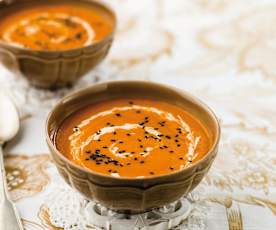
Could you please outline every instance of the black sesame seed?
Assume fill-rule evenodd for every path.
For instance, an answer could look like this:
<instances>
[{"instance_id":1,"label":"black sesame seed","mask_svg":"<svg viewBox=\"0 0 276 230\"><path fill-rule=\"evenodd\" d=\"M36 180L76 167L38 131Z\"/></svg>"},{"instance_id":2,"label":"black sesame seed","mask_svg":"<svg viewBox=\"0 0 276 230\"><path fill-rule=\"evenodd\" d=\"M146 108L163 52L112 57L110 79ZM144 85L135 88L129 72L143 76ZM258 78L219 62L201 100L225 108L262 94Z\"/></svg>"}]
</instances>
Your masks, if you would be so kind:
<instances>
[{"instance_id":1,"label":"black sesame seed","mask_svg":"<svg viewBox=\"0 0 276 230\"><path fill-rule=\"evenodd\" d=\"M137 110L136 113L139 114L142 112L139 110Z\"/></svg>"},{"instance_id":2,"label":"black sesame seed","mask_svg":"<svg viewBox=\"0 0 276 230\"><path fill-rule=\"evenodd\" d=\"M166 121L161 121L159 122L157 123L163 127Z\"/></svg>"},{"instance_id":3,"label":"black sesame seed","mask_svg":"<svg viewBox=\"0 0 276 230\"><path fill-rule=\"evenodd\" d=\"M103 146L102 148L107 149L108 147L107 146Z\"/></svg>"},{"instance_id":4,"label":"black sesame seed","mask_svg":"<svg viewBox=\"0 0 276 230\"><path fill-rule=\"evenodd\" d=\"M87 161L90 159L88 158L84 159Z\"/></svg>"},{"instance_id":5,"label":"black sesame seed","mask_svg":"<svg viewBox=\"0 0 276 230\"><path fill-rule=\"evenodd\" d=\"M174 153L174 151L172 150L168 151L171 153Z\"/></svg>"},{"instance_id":6,"label":"black sesame seed","mask_svg":"<svg viewBox=\"0 0 276 230\"><path fill-rule=\"evenodd\" d=\"M95 134L99 135L101 132L101 130L99 130L95 132L97 133Z\"/></svg>"},{"instance_id":7,"label":"black sesame seed","mask_svg":"<svg viewBox=\"0 0 276 230\"><path fill-rule=\"evenodd\" d=\"M148 120L149 118L147 116L143 119Z\"/></svg>"},{"instance_id":8,"label":"black sesame seed","mask_svg":"<svg viewBox=\"0 0 276 230\"><path fill-rule=\"evenodd\" d=\"M180 160L183 160L183 157L179 157Z\"/></svg>"},{"instance_id":9,"label":"black sesame seed","mask_svg":"<svg viewBox=\"0 0 276 230\"><path fill-rule=\"evenodd\" d=\"M142 126L146 123L142 122L138 124L140 125L141 126Z\"/></svg>"},{"instance_id":10,"label":"black sesame seed","mask_svg":"<svg viewBox=\"0 0 276 230\"><path fill-rule=\"evenodd\" d=\"M109 122L107 122L106 125L108 126L112 123Z\"/></svg>"},{"instance_id":11,"label":"black sesame seed","mask_svg":"<svg viewBox=\"0 0 276 230\"><path fill-rule=\"evenodd\" d=\"M135 104L132 102L134 101L132 101L127 102L131 105Z\"/></svg>"},{"instance_id":12,"label":"black sesame seed","mask_svg":"<svg viewBox=\"0 0 276 230\"><path fill-rule=\"evenodd\" d=\"M102 140L100 139L96 140L99 142Z\"/></svg>"},{"instance_id":13,"label":"black sesame seed","mask_svg":"<svg viewBox=\"0 0 276 230\"><path fill-rule=\"evenodd\" d=\"M127 133L127 136L131 136L131 134L129 133Z\"/></svg>"},{"instance_id":14,"label":"black sesame seed","mask_svg":"<svg viewBox=\"0 0 276 230\"><path fill-rule=\"evenodd\" d=\"M177 143L177 147L180 147L182 145L178 144Z\"/></svg>"},{"instance_id":15,"label":"black sesame seed","mask_svg":"<svg viewBox=\"0 0 276 230\"><path fill-rule=\"evenodd\" d=\"M113 135L116 135L118 133L115 131L114 130Z\"/></svg>"},{"instance_id":16,"label":"black sesame seed","mask_svg":"<svg viewBox=\"0 0 276 230\"><path fill-rule=\"evenodd\" d=\"M121 114L119 113L114 114L118 117L121 117Z\"/></svg>"},{"instance_id":17,"label":"black sesame seed","mask_svg":"<svg viewBox=\"0 0 276 230\"><path fill-rule=\"evenodd\" d=\"M176 139L175 140L176 143L180 141Z\"/></svg>"},{"instance_id":18,"label":"black sesame seed","mask_svg":"<svg viewBox=\"0 0 276 230\"><path fill-rule=\"evenodd\" d=\"M150 172L151 175L154 175L154 172Z\"/></svg>"},{"instance_id":19,"label":"black sesame seed","mask_svg":"<svg viewBox=\"0 0 276 230\"><path fill-rule=\"evenodd\" d=\"M77 127L77 126L73 128L73 132L76 132L80 130L79 127Z\"/></svg>"},{"instance_id":20,"label":"black sesame seed","mask_svg":"<svg viewBox=\"0 0 276 230\"><path fill-rule=\"evenodd\" d=\"M174 167L170 167L171 170L174 170Z\"/></svg>"},{"instance_id":21,"label":"black sesame seed","mask_svg":"<svg viewBox=\"0 0 276 230\"><path fill-rule=\"evenodd\" d=\"M145 146L141 145L138 147L142 148Z\"/></svg>"},{"instance_id":22,"label":"black sesame seed","mask_svg":"<svg viewBox=\"0 0 276 230\"><path fill-rule=\"evenodd\" d=\"M131 165L132 164L128 162L127 165Z\"/></svg>"},{"instance_id":23,"label":"black sesame seed","mask_svg":"<svg viewBox=\"0 0 276 230\"><path fill-rule=\"evenodd\" d=\"M136 157L133 159L136 161L139 159Z\"/></svg>"},{"instance_id":24,"label":"black sesame seed","mask_svg":"<svg viewBox=\"0 0 276 230\"><path fill-rule=\"evenodd\" d=\"M176 134L175 136L176 138L179 137L179 134Z\"/></svg>"},{"instance_id":25,"label":"black sesame seed","mask_svg":"<svg viewBox=\"0 0 276 230\"><path fill-rule=\"evenodd\" d=\"M111 173L113 171L110 169L107 171Z\"/></svg>"},{"instance_id":26,"label":"black sesame seed","mask_svg":"<svg viewBox=\"0 0 276 230\"><path fill-rule=\"evenodd\" d=\"M168 139L170 139L172 138L168 135L164 136Z\"/></svg>"},{"instance_id":27,"label":"black sesame seed","mask_svg":"<svg viewBox=\"0 0 276 230\"><path fill-rule=\"evenodd\" d=\"M98 165L102 164L100 162L96 162L97 166Z\"/></svg>"},{"instance_id":28,"label":"black sesame seed","mask_svg":"<svg viewBox=\"0 0 276 230\"><path fill-rule=\"evenodd\" d=\"M119 141L120 144L125 143L123 141Z\"/></svg>"},{"instance_id":29,"label":"black sesame seed","mask_svg":"<svg viewBox=\"0 0 276 230\"><path fill-rule=\"evenodd\" d=\"M114 139L109 140L112 142L116 142L116 140Z\"/></svg>"},{"instance_id":30,"label":"black sesame seed","mask_svg":"<svg viewBox=\"0 0 276 230\"><path fill-rule=\"evenodd\" d=\"M145 161L140 161L141 164L145 163Z\"/></svg>"},{"instance_id":31,"label":"black sesame seed","mask_svg":"<svg viewBox=\"0 0 276 230\"><path fill-rule=\"evenodd\" d=\"M92 152L90 150L86 150L88 151L84 151L89 154L90 153Z\"/></svg>"}]
</instances>

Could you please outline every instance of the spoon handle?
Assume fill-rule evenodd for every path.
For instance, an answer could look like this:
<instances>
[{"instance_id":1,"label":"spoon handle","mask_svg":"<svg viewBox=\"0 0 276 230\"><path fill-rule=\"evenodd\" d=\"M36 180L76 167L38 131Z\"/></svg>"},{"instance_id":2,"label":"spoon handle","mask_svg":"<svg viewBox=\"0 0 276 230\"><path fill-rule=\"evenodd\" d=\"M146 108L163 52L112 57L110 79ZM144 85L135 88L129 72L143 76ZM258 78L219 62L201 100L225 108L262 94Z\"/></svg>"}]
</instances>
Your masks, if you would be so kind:
<instances>
[{"instance_id":1,"label":"spoon handle","mask_svg":"<svg viewBox=\"0 0 276 230\"><path fill-rule=\"evenodd\" d=\"M4 161L4 157L2 149L2 145L0 145L0 169L1 173L0 178L0 201L2 201L8 198L7 195L7 188L5 172Z\"/></svg>"},{"instance_id":2,"label":"spoon handle","mask_svg":"<svg viewBox=\"0 0 276 230\"><path fill-rule=\"evenodd\" d=\"M4 161L4 157L1 142L0 145L0 173L1 171L0 180L0 230L24 230L20 217L16 208L16 207L13 202L9 199L5 175Z\"/></svg>"}]
</instances>

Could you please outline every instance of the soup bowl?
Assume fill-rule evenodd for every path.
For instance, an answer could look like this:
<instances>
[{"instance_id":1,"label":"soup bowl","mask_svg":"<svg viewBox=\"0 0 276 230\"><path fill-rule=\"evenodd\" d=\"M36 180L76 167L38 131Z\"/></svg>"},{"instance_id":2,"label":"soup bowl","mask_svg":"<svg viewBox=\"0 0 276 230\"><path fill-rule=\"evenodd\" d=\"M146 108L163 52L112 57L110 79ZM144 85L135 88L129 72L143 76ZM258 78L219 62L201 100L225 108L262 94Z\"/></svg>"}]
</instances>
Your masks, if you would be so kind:
<instances>
[{"instance_id":1,"label":"soup bowl","mask_svg":"<svg viewBox=\"0 0 276 230\"><path fill-rule=\"evenodd\" d=\"M29 81L31 85L41 88L52 89L63 87L71 85L88 72L92 70L96 66L106 57L113 41L116 24L116 18L113 10L101 2L94 0L59 0L58 3L77 3L79 2L102 10L111 18L113 23L112 27L113 29L111 33L102 39L89 45L78 48L63 50L37 50L16 46L0 40L0 61L11 71L24 77ZM0 17L2 17L4 13L14 12L21 7L27 7L33 4L50 4L58 1L52 0L0 0Z\"/></svg>"},{"instance_id":2,"label":"soup bowl","mask_svg":"<svg viewBox=\"0 0 276 230\"><path fill-rule=\"evenodd\" d=\"M82 194L88 199L95 201L113 210L121 211L144 212L151 209L162 206L175 201L191 192L200 182L209 170L214 160L217 153L220 134L220 127L215 115L209 108L197 99L187 93L174 88L155 83L139 81L117 81L113 82L101 83L79 91L65 97L55 106L48 116L46 124L46 135L47 143L58 171L68 184ZM168 174L152 176L141 178L119 177L115 177L98 173L94 171L86 169L74 163L65 157L57 148L55 144L56 133L64 119L85 106L105 100L126 97L133 98L144 98L162 100L183 108L202 122L208 133L212 144L207 154L201 159L190 166Z\"/></svg>"}]
</instances>

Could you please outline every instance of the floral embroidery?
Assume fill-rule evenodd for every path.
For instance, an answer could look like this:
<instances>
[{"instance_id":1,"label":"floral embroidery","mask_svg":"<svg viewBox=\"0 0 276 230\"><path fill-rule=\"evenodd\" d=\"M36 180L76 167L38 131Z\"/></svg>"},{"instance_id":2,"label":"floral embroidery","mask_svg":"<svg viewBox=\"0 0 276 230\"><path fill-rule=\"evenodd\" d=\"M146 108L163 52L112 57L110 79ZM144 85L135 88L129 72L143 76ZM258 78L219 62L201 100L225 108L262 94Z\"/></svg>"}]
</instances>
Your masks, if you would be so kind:
<instances>
[{"instance_id":1,"label":"floral embroidery","mask_svg":"<svg viewBox=\"0 0 276 230\"><path fill-rule=\"evenodd\" d=\"M8 189L10 192L11 197L15 202L23 198L32 196L42 191L44 187L48 184L49 178L45 171L45 169L50 160L50 156L45 154L43 155L30 156L20 155L10 155L5 158L5 164L7 181Z\"/></svg>"}]
</instances>

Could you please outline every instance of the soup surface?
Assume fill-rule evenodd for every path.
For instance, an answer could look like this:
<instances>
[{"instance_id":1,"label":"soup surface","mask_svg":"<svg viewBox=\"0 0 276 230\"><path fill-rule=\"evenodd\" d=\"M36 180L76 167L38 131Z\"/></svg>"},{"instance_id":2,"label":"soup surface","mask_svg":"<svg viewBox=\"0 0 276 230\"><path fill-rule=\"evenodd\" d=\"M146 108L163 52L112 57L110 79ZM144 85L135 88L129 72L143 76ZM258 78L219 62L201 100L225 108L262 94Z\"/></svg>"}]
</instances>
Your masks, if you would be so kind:
<instances>
[{"instance_id":1,"label":"soup surface","mask_svg":"<svg viewBox=\"0 0 276 230\"><path fill-rule=\"evenodd\" d=\"M89 45L104 38L112 32L114 24L114 21L111 14L99 6L85 3L65 3L56 1L55 3L47 4L42 3L36 4L11 7L8 11L1 15L0 26L0 39L6 42L20 47L29 48L37 50L64 50L77 48Z\"/></svg>"},{"instance_id":2,"label":"soup surface","mask_svg":"<svg viewBox=\"0 0 276 230\"><path fill-rule=\"evenodd\" d=\"M99 173L120 177L144 177L157 175L168 174L186 167L201 159L208 151L210 147L211 141L204 126L195 118L181 108L166 102L146 99L115 99L90 105L69 116L61 125L55 137L55 143L58 149L62 153L73 162L83 167Z\"/></svg>"}]
</instances>

